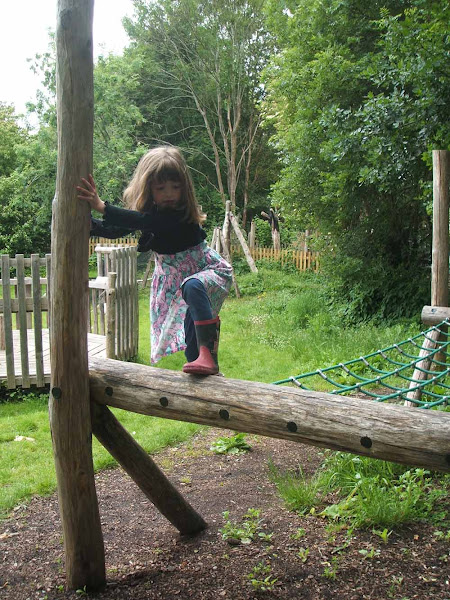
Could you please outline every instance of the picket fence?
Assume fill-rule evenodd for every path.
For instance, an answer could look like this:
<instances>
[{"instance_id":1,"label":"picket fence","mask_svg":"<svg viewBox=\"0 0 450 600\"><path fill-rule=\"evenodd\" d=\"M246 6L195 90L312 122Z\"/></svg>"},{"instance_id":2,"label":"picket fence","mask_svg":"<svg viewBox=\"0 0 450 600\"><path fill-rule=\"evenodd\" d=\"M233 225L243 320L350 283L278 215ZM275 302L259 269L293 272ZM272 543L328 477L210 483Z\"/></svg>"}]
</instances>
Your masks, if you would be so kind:
<instances>
[{"instance_id":1,"label":"picket fence","mask_svg":"<svg viewBox=\"0 0 450 600\"><path fill-rule=\"evenodd\" d=\"M41 387L50 382L50 337L48 328L50 304L50 291L51 255L46 255L44 259L35 254L28 258L20 254L12 258L7 255L0 255L0 381L5 381L9 390L19 386L27 389L33 385ZM136 269L136 248L98 248L93 249L97 253L98 277L89 282L89 300L88 349L89 355L97 355L126 360L136 355L138 346L138 299Z\"/></svg>"}]
</instances>

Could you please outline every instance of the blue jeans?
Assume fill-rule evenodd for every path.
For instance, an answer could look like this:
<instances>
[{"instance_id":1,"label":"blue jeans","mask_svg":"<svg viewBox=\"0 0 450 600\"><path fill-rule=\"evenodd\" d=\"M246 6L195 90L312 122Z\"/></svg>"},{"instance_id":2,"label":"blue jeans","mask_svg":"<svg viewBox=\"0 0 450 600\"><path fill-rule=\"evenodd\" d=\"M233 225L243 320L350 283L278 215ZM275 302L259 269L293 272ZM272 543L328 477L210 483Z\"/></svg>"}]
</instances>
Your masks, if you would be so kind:
<instances>
[{"instance_id":1,"label":"blue jeans","mask_svg":"<svg viewBox=\"0 0 450 600\"><path fill-rule=\"evenodd\" d=\"M197 359L199 354L195 329L194 321L198 321L209 320L213 318L211 304L203 284L200 280L193 278L186 281L182 287L182 296L188 307L184 323L185 336L186 346L185 353L187 361L191 362Z\"/></svg>"}]
</instances>

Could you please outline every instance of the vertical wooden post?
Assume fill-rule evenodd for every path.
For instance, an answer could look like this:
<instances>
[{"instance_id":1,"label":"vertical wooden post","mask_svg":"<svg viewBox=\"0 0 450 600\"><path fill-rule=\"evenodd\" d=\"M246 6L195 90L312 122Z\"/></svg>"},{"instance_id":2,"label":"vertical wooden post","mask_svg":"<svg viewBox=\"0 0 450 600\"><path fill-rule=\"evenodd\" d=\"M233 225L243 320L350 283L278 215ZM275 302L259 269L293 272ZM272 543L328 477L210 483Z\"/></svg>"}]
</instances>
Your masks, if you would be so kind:
<instances>
[{"instance_id":1,"label":"vertical wooden post","mask_svg":"<svg viewBox=\"0 0 450 600\"><path fill-rule=\"evenodd\" d=\"M448 307L449 266L449 192L450 152L446 150L433 150L433 237L432 260L432 278L431 301L432 306ZM435 356L435 360L441 363L446 363L446 354L439 352ZM440 326L442 334L439 339L444 341L448 330L448 326ZM442 365L435 365L435 370L441 370L446 367Z\"/></svg>"},{"instance_id":2,"label":"vertical wooden post","mask_svg":"<svg viewBox=\"0 0 450 600\"><path fill-rule=\"evenodd\" d=\"M256 225L255 220L252 220L251 223L248 241L249 241L248 246L249 244L250 249L254 249L256 244L255 245L256 235Z\"/></svg>"},{"instance_id":3,"label":"vertical wooden post","mask_svg":"<svg viewBox=\"0 0 450 600\"><path fill-rule=\"evenodd\" d=\"M432 255L431 306L448 307L449 261L449 188L450 152L445 150L433 150L433 220ZM429 338L425 340L419 356L425 359L417 364L412 377L413 381L409 384L412 391L408 392L405 406L417 406L412 400L421 400L421 389L415 389L418 383L429 376L422 371L434 368L428 356L436 347L440 340L447 331L447 327L441 329L441 333L437 330L431 334ZM434 355L434 359L442 363L446 361L446 354L438 352ZM436 370L442 369L442 365L433 365Z\"/></svg>"},{"instance_id":4,"label":"vertical wooden post","mask_svg":"<svg viewBox=\"0 0 450 600\"><path fill-rule=\"evenodd\" d=\"M431 306L437 306L448 307L449 260L449 175L450 167L449 162L450 152L446 150L433 150L433 236L432 259L432 273Z\"/></svg>"},{"instance_id":5,"label":"vertical wooden post","mask_svg":"<svg viewBox=\"0 0 450 600\"><path fill-rule=\"evenodd\" d=\"M106 357L114 359L116 358L116 284L117 274L109 271L108 276L108 281L106 293Z\"/></svg>"},{"instance_id":6,"label":"vertical wooden post","mask_svg":"<svg viewBox=\"0 0 450 600\"><path fill-rule=\"evenodd\" d=\"M5 334L4 319L3 314L0 314L0 350L5 350L6 346L5 338Z\"/></svg>"},{"instance_id":7,"label":"vertical wooden post","mask_svg":"<svg viewBox=\"0 0 450 600\"><path fill-rule=\"evenodd\" d=\"M229 255L231 256L231 231L229 215L231 210L231 202L227 200L226 205L225 214L223 227L222 231L224 240L224 244Z\"/></svg>"},{"instance_id":8,"label":"vertical wooden post","mask_svg":"<svg viewBox=\"0 0 450 600\"><path fill-rule=\"evenodd\" d=\"M92 171L93 117L93 63L92 40L93 0L58 0L57 29L57 90L58 156L56 194L53 208L52 237L51 318L50 330L51 348L51 391L49 404L50 420L64 538L66 572L68 588L94 590L102 588L105 583L104 549L94 479L92 456L87 340L89 207L77 199L76 185Z\"/></svg>"}]
</instances>

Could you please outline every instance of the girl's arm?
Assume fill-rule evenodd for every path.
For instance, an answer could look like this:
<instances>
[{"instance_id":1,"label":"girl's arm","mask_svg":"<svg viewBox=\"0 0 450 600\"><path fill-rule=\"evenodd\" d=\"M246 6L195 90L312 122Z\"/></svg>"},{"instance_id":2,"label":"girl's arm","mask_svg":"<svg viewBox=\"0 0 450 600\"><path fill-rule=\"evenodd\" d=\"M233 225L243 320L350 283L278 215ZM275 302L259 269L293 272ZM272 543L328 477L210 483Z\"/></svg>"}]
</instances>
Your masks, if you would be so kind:
<instances>
[{"instance_id":1,"label":"girl's arm","mask_svg":"<svg viewBox=\"0 0 450 600\"><path fill-rule=\"evenodd\" d=\"M120 238L126 236L135 231L136 230L128 228L113 226L109 226L105 225L103 221L99 219L91 218L91 222L90 237L101 237L109 239L115 239Z\"/></svg>"},{"instance_id":2,"label":"girl's arm","mask_svg":"<svg viewBox=\"0 0 450 600\"><path fill-rule=\"evenodd\" d=\"M106 204L100 198L97 192L95 181L91 173L88 178L89 179L82 178L82 185L77 187L79 199L87 201L89 203L91 210L95 210L105 215ZM110 239L114 239L122 237L134 231L134 229L117 226L106 225L102 220L93 218L91 216L91 222L90 237L102 237Z\"/></svg>"},{"instance_id":3,"label":"girl's arm","mask_svg":"<svg viewBox=\"0 0 450 600\"><path fill-rule=\"evenodd\" d=\"M104 219L101 225L107 228L125 228L131 231L151 229L154 224L154 217L147 213L141 213L137 211L122 208L111 205L102 201L97 193L96 186L93 176L90 174L88 179L82 178L82 185L77 187L79 199L87 201L92 209L97 211L104 215Z\"/></svg>"}]
</instances>

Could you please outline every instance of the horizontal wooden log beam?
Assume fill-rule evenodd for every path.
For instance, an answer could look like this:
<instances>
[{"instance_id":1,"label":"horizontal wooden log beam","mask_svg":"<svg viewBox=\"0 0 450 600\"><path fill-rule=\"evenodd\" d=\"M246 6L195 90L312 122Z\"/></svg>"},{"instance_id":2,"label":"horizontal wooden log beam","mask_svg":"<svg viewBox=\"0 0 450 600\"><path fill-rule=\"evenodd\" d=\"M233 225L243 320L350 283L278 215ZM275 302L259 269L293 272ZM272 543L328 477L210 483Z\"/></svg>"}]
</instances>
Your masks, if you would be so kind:
<instances>
[{"instance_id":1,"label":"horizontal wooden log beam","mask_svg":"<svg viewBox=\"0 0 450 600\"><path fill-rule=\"evenodd\" d=\"M343 397L293 388L213 376L204 378L138 364L91 358L90 363L90 379L91 399L98 403L153 416L191 422L293 441L446 472L450 472L450 414L441 412L410 408L351 397Z\"/></svg>"},{"instance_id":2,"label":"horizontal wooden log beam","mask_svg":"<svg viewBox=\"0 0 450 600\"><path fill-rule=\"evenodd\" d=\"M438 324L447 319L450 319L450 308L446 307L434 306L424 306L422 310L421 318L423 323L428 326L438 325Z\"/></svg>"}]
</instances>

